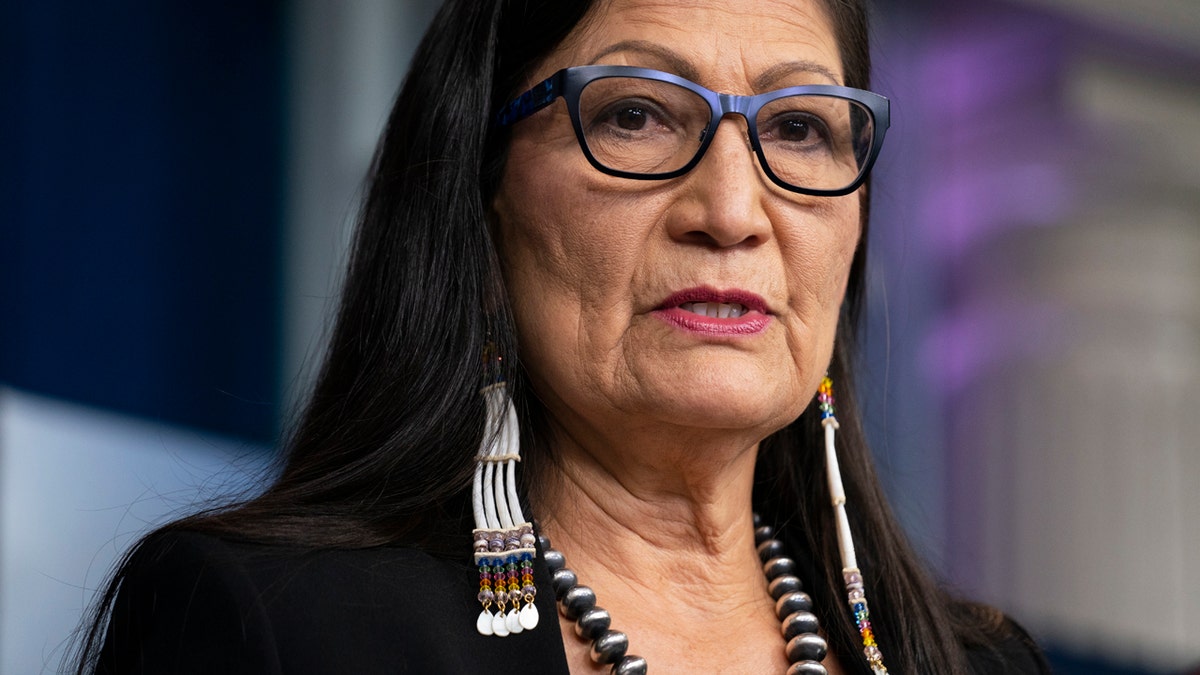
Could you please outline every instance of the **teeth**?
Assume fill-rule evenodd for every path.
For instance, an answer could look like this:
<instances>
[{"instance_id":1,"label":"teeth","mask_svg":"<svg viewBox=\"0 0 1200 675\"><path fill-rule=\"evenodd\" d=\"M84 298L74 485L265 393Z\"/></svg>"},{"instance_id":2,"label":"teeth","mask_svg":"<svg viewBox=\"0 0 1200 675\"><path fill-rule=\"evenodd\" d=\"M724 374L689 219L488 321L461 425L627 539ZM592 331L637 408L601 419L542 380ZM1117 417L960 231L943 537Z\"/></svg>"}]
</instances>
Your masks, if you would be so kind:
<instances>
[{"instance_id":1,"label":"teeth","mask_svg":"<svg viewBox=\"0 0 1200 675\"><path fill-rule=\"evenodd\" d=\"M684 303L679 307L686 311L711 318L736 318L745 314L747 310L744 306L736 303L723 303L691 302L689 303Z\"/></svg>"}]
</instances>

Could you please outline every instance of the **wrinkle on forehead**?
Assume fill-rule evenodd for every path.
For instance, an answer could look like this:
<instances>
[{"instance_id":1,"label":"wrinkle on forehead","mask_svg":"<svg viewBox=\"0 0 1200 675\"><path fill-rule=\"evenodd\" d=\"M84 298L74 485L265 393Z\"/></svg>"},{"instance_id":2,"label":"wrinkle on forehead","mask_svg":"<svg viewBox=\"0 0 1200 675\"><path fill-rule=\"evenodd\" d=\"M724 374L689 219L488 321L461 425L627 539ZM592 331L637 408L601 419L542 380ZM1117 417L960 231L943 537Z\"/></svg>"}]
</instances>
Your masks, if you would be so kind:
<instances>
[{"instance_id":1,"label":"wrinkle on forehead","mask_svg":"<svg viewBox=\"0 0 1200 675\"><path fill-rule=\"evenodd\" d=\"M614 49L631 56L650 56L662 67L711 89L733 93L754 93L787 84L775 84L792 71L804 71L836 84L844 83L843 69L830 15L823 0L599 0L555 52L549 56L533 82L565 66L592 64L607 55L612 62Z\"/></svg>"},{"instance_id":2,"label":"wrinkle on forehead","mask_svg":"<svg viewBox=\"0 0 1200 675\"><path fill-rule=\"evenodd\" d=\"M697 81L702 77L691 63L671 49L648 40L623 40L609 45L590 57L583 60L589 64L598 63L601 59L612 54L631 53L646 55L666 65L667 71L693 81ZM754 91L763 91L769 89L775 83L796 72L810 73L822 76L832 84L841 84L840 77L829 68L818 62L805 59L795 59L771 66L754 78L753 87Z\"/></svg>"}]
</instances>

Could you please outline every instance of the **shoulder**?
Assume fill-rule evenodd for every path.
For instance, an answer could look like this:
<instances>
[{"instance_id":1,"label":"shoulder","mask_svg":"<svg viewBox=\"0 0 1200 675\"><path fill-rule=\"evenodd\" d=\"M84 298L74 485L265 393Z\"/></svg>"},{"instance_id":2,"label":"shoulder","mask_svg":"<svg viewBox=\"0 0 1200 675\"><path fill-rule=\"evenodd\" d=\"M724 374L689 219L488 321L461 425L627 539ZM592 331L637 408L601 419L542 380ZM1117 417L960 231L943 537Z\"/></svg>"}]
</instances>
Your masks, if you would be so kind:
<instances>
[{"instance_id":1,"label":"shoulder","mask_svg":"<svg viewBox=\"0 0 1200 675\"><path fill-rule=\"evenodd\" d=\"M222 600L235 604L240 613L267 612L276 614L297 601L306 607L332 611L348 604L376 604L452 591L470 567L438 559L415 549L396 547L321 550L260 544L193 532L173 531L156 534L144 542L131 558L120 591L130 599L149 600L154 611L175 608L174 601L180 601L191 618L203 611L231 609L214 603Z\"/></svg>"},{"instance_id":2,"label":"shoulder","mask_svg":"<svg viewBox=\"0 0 1200 675\"><path fill-rule=\"evenodd\" d=\"M478 573L465 564L442 560L416 549L400 547L318 550L250 543L191 532L156 533L138 548L126 569L110 621L98 672L356 673L411 673L468 672L481 664L469 662L473 654L487 654L487 645L476 645L475 619L480 609L474 598Z\"/></svg>"},{"instance_id":3,"label":"shoulder","mask_svg":"<svg viewBox=\"0 0 1200 675\"><path fill-rule=\"evenodd\" d=\"M153 535L138 546L125 567L111 616L98 669L101 673L182 672L280 672L269 622L262 620L263 607L256 600L255 586L234 554L217 539L186 533L172 532Z\"/></svg>"},{"instance_id":4,"label":"shoulder","mask_svg":"<svg viewBox=\"0 0 1200 675\"><path fill-rule=\"evenodd\" d=\"M376 598L375 602L396 600L399 591L433 594L451 590L471 568L463 564L436 558L417 549L402 547L382 547L351 549L320 549L264 544L187 531L160 533L148 540L134 556L128 571L128 581L135 585L150 583L155 587L218 586L225 592L239 596L249 592L251 603L276 612L280 604L301 601L307 606L352 603L361 593Z\"/></svg>"},{"instance_id":5,"label":"shoulder","mask_svg":"<svg viewBox=\"0 0 1200 675\"><path fill-rule=\"evenodd\" d=\"M991 644L968 646L967 655L972 671L975 675L1006 675L1011 674L1048 675L1051 671L1040 647L1024 628L1006 615L995 631L995 639Z\"/></svg>"}]
</instances>

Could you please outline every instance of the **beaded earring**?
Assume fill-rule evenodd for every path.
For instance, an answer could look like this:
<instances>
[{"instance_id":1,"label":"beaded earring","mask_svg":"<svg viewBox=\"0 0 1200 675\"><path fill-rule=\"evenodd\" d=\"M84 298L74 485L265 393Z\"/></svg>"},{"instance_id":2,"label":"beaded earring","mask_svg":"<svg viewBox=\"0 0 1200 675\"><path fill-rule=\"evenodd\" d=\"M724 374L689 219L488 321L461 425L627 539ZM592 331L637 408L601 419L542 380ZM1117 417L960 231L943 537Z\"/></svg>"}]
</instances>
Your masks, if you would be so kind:
<instances>
[{"instance_id":1,"label":"beaded earring","mask_svg":"<svg viewBox=\"0 0 1200 675\"><path fill-rule=\"evenodd\" d=\"M472 498L475 526L473 531L474 560L479 572L479 591L477 598L483 607L476 624L479 634L503 637L537 627L539 616L534 600L537 592L533 577L533 568L536 551L532 524L523 516L516 487L516 464L520 459L520 438L516 411L499 371L500 357L492 345L484 351L488 382L480 391L486 406L484 433L473 477ZM494 603L497 612L490 611Z\"/></svg>"},{"instance_id":2,"label":"beaded earring","mask_svg":"<svg viewBox=\"0 0 1200 675\"><path fill-rule=\"evenodd\" d=\"M849 604L859 630L863 646L863 652L874 675L887 675L888 671L883 663L883 658L872 630L862 575L857 565L855 551L845 506L846 500L837 458L835 438L839 425L835 415L835 403L831 378L825 376L818 389L818 399L821 421L824 431L828 481L837 525L839 546L843 563L843 573Z\"/></svg>"}]
</instances>

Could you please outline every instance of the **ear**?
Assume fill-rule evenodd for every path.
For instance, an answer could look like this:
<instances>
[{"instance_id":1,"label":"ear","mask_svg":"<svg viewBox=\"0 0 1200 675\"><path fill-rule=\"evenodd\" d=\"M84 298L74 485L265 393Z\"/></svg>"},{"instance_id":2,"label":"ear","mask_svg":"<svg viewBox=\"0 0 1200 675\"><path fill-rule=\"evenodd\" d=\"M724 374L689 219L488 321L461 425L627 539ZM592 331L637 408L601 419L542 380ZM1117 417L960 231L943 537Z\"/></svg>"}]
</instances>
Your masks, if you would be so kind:
<instances>
[{"instance_id":1,"label":"ear","mask_svg":"<svg viewBox=\"0 0 1200 675\"><path fill-rule=\"evenodd\" d=\"M497 321L507 321L510 314L506 284L504 279L503 260L501 241L501 217L496 207L496 202L494 198L484 205L485 216L482 225L483 233L486 241L487 273L483 279L484 287L482 291L484 310L488 317L489 328L495 331Z\"/></svg>"}]
</instances>

